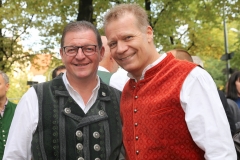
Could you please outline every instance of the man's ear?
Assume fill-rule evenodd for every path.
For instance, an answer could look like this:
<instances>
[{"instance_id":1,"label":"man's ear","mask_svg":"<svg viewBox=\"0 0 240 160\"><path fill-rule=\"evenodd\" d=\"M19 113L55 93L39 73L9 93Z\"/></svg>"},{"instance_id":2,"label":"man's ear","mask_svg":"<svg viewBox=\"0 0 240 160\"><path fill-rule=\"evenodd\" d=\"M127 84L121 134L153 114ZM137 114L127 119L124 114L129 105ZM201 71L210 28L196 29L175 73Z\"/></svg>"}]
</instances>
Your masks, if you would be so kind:
<instances>
[{"instance_id":1,"label":"man's ear","mask_svg":"<svg viewBox=\"0 0 240 160\"><path fill-rule=\"evenodd\" d=\"M147 29L147 37L149 44L152 40L153 42L153 30L151 26L148 26Z\"/></svg>"},{"instance_id":2,"label":"man's ear","mask_svg":"<svg viewBox=\"0 0 240 160\"><path fill-rule=\"evenodd\" d=\"M64 53L63 52L63 48L60 48L59 52L60 50L60 53L61 59Z\"/></svg>"},{"instance_id":3,"label":"man's ear","mask_svg":"<svg viewBox=\"0 0 240 160\"><path fill-rule=\"evenodd\" d=\"M60 54L62 62L64 63L63 58L64 60L63 55L64 53L63 48L60 48Z\"/></svg>"},{"instance_id":4,"label":"man's ear","mask_svg":"<svg viewBox=\"0 0 240 160\"><path fill-rule=\"evenodd\" d=\"M104 56L105 50L104 46L102 46L100 50L100 51L99 55L100 53L99 57L100 61L98 62L102 61L102 60Z\"/></svg>"},{"instance_id":5,"label":"man's ear","mask_svg":"<svg viewBox=\"0 0 240 160\"><path fill-rule=\"evenodd\" d=\"M5 86L6 88L6 92L7 92L9 88L9 84L8 82Z\"/></svg>"}]
</instances>

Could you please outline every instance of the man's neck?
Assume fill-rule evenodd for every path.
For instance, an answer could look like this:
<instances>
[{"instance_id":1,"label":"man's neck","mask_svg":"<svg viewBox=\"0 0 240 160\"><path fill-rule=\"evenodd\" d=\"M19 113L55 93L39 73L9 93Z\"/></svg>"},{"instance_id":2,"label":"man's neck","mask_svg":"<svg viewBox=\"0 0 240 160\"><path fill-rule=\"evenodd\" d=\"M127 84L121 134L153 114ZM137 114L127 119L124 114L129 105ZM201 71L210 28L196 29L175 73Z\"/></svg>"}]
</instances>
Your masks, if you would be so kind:
<instances>
[{"instance_id":1,"label":"man's neck","mask_svg":"<svg viewBox=\"0 0 240 160\"><path fill-rule=\"evenodd\" d=\"M93 75L87 79L74 79L74 78L72 79L68 78L66 74L63 75L63 80L66 85L68 85L69 84L71 88L73 88L77 93L78 91L78 95L79 93L83 99L85 103L86 105L86 103L91 96L92 94L93 89L96 87L99 81L97 74L95 76Z\"/></svg>"},{"instance_id":2,"label":"man's neck","mask_svg":"<svg viewBox=\"0 0 240 160\"><path fill-rule=\"evenodd\" d=\"M0 110L2 110L5 106L7 99L6 97L2 97L1 99L0 97Z\"/></svg>"}]
</instances>

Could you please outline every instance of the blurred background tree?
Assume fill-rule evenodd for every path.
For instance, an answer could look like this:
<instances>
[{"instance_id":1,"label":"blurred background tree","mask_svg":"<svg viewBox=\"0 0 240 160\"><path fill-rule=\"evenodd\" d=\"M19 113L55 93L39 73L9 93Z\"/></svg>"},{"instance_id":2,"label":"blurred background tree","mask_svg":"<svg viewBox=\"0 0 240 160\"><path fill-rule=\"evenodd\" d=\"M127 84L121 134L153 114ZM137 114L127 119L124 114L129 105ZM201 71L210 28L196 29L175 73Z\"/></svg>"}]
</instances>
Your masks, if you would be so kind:
<instances>
[{"instance_id":1,"label":"blurred background tree","mask_svg":"<svg viewBox=\"0 0 240 160\"><path fill-rule=\"evenodd\" d=\"M150 23L154 30L154 40L159 53L162 53L175 48L180 48L185 49L193 55L198 56L204 61L204 67L212 76L220 89L224 88L226 81L226 77L222 71L226 66L226 62L220 60L220 57L225 53L224 42L223 19L227 21L227 28L230 52L234 51L235 55L230 62L232 68L240 70L240 38L239 13L240 1L226 0L200 0L196 1L188 0L180 0L176 1L168 0L90 0L43 0L39 1L35 0L13 0L15 1L0 0L0 69L14 76L13 72L22 72L16 69L21 68L26 68L29 64L28 62L32 60L34 54L39 53L45 53L52 54L52 62L48 70L45 75L49 75L53 68L62 63L59 56L56 52L56 48L59 48L60 44L61 33L64 26L71 21L82 20L87 20L95 24L102 34L104 34L102 27L103 17L106 11L114 5L122 3L136 3L145 8L149 16ZM30 38L32 34L32 29L38 30L41 38L41 43L33 42L28 44L28 50L25 50L20 42ZM18 81L20 85L14 84L10 88L26 85L26 82ZM37 51L33 51L40 46L45 46ZM227 16L223 17L223 10ZM24 72L20 74L29 74ZM13 76L13 83L15 81Z\"/></svg>"}]
</instances>

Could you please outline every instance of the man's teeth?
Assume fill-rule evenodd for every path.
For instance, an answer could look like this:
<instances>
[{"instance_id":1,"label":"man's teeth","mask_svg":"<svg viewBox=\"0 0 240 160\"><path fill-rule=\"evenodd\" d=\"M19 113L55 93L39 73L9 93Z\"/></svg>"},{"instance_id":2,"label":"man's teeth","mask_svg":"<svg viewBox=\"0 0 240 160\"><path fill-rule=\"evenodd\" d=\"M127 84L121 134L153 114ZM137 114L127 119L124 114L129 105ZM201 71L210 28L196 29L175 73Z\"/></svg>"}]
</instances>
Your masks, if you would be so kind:
<instances>
[{"instance_id":1,"label":"man's teeth","mask_svg":"<svg viewBox=\"0 0 240 160\"><path fill-rule=\"evenodd\" d=\"M75 66L85 66L89 64L87 64L75 64Z\"/></svg>"},{"instance_id":2,"label":"man's teeth","mask_svg":"<svg viewBox=\"0 0 240 160\"><path fill-rule=\"evenodd\" d=\"M121 60L125 60L133 56L134 55L129 55L131 56L128 56L124 58L120 59Z\"/></svg>"}]
</instances>

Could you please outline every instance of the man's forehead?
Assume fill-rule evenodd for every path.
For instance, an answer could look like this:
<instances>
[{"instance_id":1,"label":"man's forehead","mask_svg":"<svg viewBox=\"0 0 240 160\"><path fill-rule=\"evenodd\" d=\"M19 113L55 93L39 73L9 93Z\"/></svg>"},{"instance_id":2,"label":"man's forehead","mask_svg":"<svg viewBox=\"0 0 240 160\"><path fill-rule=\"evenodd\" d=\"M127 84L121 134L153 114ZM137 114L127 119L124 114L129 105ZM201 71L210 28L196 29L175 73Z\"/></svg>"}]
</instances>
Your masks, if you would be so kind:
<instances>
[{"instance_id":1,"label":"man's forehead","mask_svg":"<svg viewBox=\"0 0 240 160\"><path fill-rule=\"evenodd\" d=\"M107 38L107 42L110 43L112 41L114 41L118 39L122 39L128 36L134 34L130 31L126 30L125 31L117 33L118 34L112 33L114 34L109 34L109 36Z\"/></svg>"}]
</instances>

